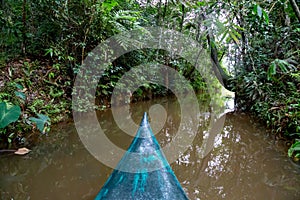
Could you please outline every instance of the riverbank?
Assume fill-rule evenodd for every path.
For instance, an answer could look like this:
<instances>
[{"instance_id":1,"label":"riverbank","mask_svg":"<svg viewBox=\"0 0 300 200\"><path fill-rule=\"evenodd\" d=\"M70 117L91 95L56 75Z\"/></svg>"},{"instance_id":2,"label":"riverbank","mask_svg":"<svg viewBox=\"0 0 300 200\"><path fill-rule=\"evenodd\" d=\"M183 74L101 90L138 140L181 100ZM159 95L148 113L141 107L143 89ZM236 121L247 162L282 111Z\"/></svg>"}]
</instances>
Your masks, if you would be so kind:
<instances>
[{"instance_id":1,"label":"riverbank","mask_svg":"<svg viewBox=\"0 0 300 200\"><path fill-rule=\"evenodd\" d=\"M0 92L0 102L3 101L11 105L16 105L20 107L21 113L17 120L1 130L1 148L16 148L20 146L29 146L42 134L46 134L49 132L51 125L58 123L72 116L71 105L72 91L72 87L74 80L74 75L67 74L63 67L48 60L43 60L17 59L1 65ZM260 84L258 90L255 86L254 82L248 82L246 86L242 81L238 88L237 110L244 110L253 113L255 117L263 121L272 131L276 139L285 140L290 147L299 135L300 126L299 105L299 93L296 87L299 86L299 82L294 82L295 88L290 87L291 84L278 94L276 92L269 94L270 89L268 84ZM154 91L151 87L146 90L135 93L132 99L136 102L153 99L158 97L172 95L166 91ZM98 109L106 109L110 107L110 97L113 87L106 84L101 86L107 90L98 93L97 100ZM234 94L226 90L222 90L223 96L231 96ZM208 101L209 95L204 95L202 99ZM256 95L256 90L263 91L261 95ZM290 97L288 99L281 97L280 93ZM249 97L249 87L252 92ZM37 121L31 121L34 117ZM273 83L272 87L276 87Z\"/></svg>"},{"instance_id":2,"label":"riverbank","mask_svg":"<svg viewBox=\"0 0 300 200\"><path fill-rule=\"evenodd\" d=\"M236 80L237 102L237 106L240 110L251 113L262 121L266 126L272 130L272 132L276 139L285 140L289 147L291 147L289 151L289 156L294 158L297 163L300 158L299 150L300 148L300 74L300 65L296 68L287 62L282 60L270 66L275 66L275 71L266 73L263 69L257 69L257 73L248 73L241 76Z\"/></svg>"},{"instance_id":3,"label":"riverbank","mask_svg":"<svg viewBox=\"0 0 300 200\"><path fill-rule=\"evenodd\" d=\"M63 121L71 116L71 101L72 81L69 76L65 76L61 71L59 67L51 66L49 60L33 60L24 58L26 59L16 59L0 65L0 102L5 102L2 112L8 113L1 121L4 127L1 127L0 132L1 139L0 144L0 148L16 148L20 146L29 145L41 134L46 134L49 132L51 124L54 124Z\"/></svg>"}]
</instances>

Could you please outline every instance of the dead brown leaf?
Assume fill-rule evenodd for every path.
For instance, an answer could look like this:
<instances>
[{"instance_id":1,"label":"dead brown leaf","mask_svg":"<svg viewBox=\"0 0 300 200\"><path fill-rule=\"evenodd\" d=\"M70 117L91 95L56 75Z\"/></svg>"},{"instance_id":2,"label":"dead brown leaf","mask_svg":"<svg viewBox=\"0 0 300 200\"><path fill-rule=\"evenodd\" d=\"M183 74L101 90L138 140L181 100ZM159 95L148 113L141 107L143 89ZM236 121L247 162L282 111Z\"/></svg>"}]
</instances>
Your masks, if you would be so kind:
<instances>
[{"instance_id":1,"label":"dead brown leaf","mask_svg":"<svg viewBox=\"0 0 300 200\"><path fill-rule=\"evenodd\" d=\"M13 153L19 155L24 155L30 152L31 150L28 149L24 147L23 148L19 148L18 150Z\"/></svg>"}]
</instances>

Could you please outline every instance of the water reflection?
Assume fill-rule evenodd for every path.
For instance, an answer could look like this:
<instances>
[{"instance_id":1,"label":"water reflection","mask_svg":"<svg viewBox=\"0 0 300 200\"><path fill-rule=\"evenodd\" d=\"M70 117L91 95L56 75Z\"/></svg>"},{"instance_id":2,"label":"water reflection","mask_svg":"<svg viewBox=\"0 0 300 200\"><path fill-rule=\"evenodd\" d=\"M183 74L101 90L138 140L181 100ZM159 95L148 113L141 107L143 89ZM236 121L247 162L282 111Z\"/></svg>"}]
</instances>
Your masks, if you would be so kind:
<instances>
[{"instance_id":1,"label":"water reflection","mask_svg":"<svg viewBox=\"0 0 300 200\"><path fill-rule=\"evenodd\" d=\"M250 122L250 118L246 116L238 116L228 113L223 131L215 137L214 145L214 149L204 158L200 160L195 153L195 149L199 149L198 141L194 142L193 148L182 157L186 158L183 163L179 158L178 165L173 165L176 170L181 172L178 176L186 187L191 199L263 199L297 199L300 193L300 179L299 171L292 167L284 153L275 147L274 143L269 138L265 137L265 133L262 127L256 127ZM194 169L193 173L188 172L189 169Z\"/></svg>"},{"instance_id":2,"label":"water reflection","mask_svg":"<svg viewBox=\"0 0 300 200\"><path fill-rule=\"evenodd\" d=\"M224 126L221 131L217 131L214 139L208 142L209 135L208 128L211 117L209 111L204 109L198 120L199 124L198 131L193 141L171 166L188 195L190 199L212 200L217 199L264 199L289 200L299 199L300 191L300 171L289 161L285 152L280 146L276 146L272 140L266 136L265 128L256 123L252 122L250 117L242 114L227 114ZM2 199L93 199L112 171L112 169L100 163L88 153L80 141L72 122L61 124L54 128L48 137L43 139L33 150L30 154L22 157L0 155L0 198ZM160 100L138 103L134 104L131 108L132 119L138 124L144 111L157 103L161 104L167 111L165 126L155 135L163 148L174 140L180 124L180 111L178 101L171 99L162 99ZM99 122L107 137L116 145L123 149L127 149L133 137L126 134L117 127L109 110L98 114ZM211 142L214 147L204 154L203 145ZM188 123L184 126L188 130Z\"/></svg>"}]
</instances>

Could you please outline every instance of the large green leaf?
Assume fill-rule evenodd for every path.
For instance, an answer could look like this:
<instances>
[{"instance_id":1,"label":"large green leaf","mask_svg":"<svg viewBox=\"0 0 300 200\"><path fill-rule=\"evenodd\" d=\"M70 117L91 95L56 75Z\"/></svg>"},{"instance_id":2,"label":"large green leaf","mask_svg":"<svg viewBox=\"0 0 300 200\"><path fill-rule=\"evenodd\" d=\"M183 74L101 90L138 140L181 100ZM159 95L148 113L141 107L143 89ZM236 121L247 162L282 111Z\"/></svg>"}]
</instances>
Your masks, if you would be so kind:
<instances>
[{"instance_id":1,"label":"large green leaf","mask_svg":"<svg viewBox=\"0 0 300 200\"><path fill-rule=\"evenodd\" d=\"M39 129L39 131L43 133L44 131L45 124L51 125L50 124L50 120L48 116L41 114L37 114L38 116L38 118L32 117L29 118L29 120L36 124L38 129Z\"/></svg>"},{"instance_id":2,"label":"large green leaf","mask_svg":"<svg viewBox=\"0 0 300 200\"><path fill-rule=\"evenodd\" d=\"M5 102L1 102L0 105L0 128L4 128L5 127L9 124L13 122L17 121L21 113L21 111L20 106L15 105L11 106L8 106Z\"/></svg>"}]
</instances>

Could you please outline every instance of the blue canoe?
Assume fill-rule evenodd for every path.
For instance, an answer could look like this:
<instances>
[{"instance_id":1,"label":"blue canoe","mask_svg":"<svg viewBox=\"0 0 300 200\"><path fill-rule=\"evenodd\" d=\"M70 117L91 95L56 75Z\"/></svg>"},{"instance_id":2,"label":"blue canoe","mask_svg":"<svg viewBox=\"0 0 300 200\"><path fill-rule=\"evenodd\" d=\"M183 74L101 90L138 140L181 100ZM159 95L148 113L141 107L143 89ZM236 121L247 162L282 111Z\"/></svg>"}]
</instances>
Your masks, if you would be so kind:
<instances>
[{"instance_id":1,"label":"blue canoe","mask_svg":"<svg viewBox=\"0 0 300 200\"><path fill-rule=\"evenodd\" d=\"M116 168L112 173L94 200L106 199L107 200L187 200L188 198L167 161L152 131L147 118L147 114L145 113L135 137L128 149L118 164Z\"/></svg>"}]
</instances>

